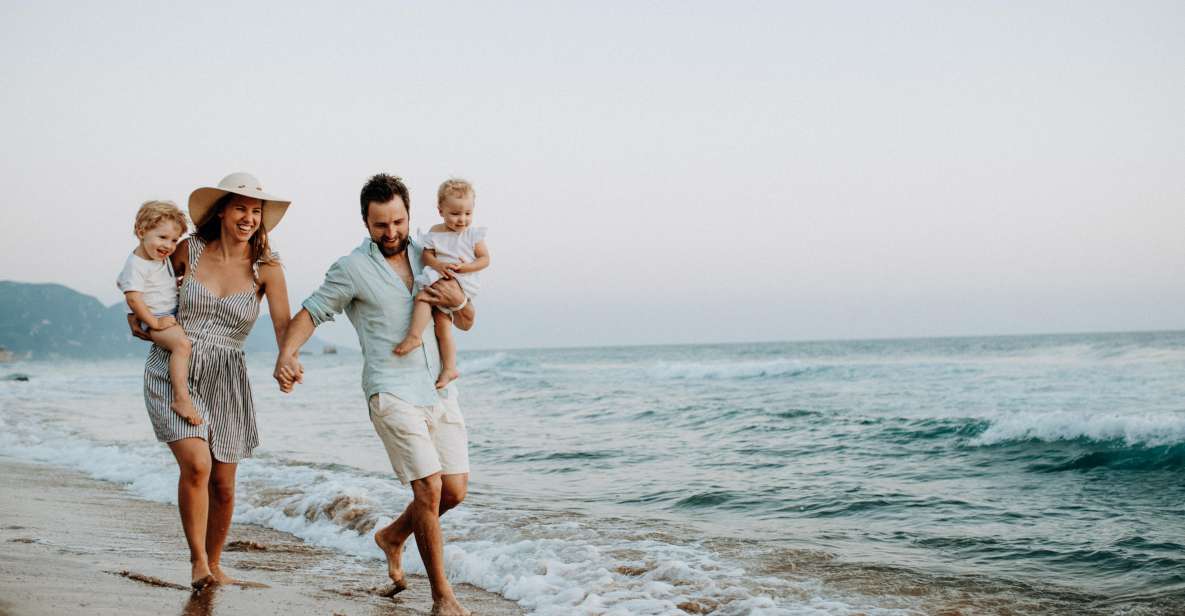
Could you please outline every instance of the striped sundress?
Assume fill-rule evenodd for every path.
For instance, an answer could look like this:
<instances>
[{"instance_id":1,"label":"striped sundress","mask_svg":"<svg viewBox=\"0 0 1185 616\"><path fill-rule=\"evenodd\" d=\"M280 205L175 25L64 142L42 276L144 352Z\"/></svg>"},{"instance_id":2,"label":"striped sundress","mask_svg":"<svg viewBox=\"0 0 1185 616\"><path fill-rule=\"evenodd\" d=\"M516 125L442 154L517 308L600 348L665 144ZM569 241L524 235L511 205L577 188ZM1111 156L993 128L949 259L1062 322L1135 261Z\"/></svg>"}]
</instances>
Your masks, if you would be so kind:
<instances>
[{"instance_id":1,"label":"striped sundress","mask_svg":"<svg viewBox=\"0 0 1185 616\"><path fill-rule=\"evenodd\" d=\"M200 258L206 245L198 236L189 238L188 268L179 291L177 319L192 343L189 371L189 387L193 404L204 420L202 425L192 426L170 408L173 397L168 371L169 352L155 345L152 346L145 366L144 389L145 404L157 438L160 442L171 442L192 436L207 440L215 460L226 463L235 463L249 456L259 442L252 394L244 360L243 345L259 313L258 283L254 281L252 289L219 299L195 278Z\"/></svg>"}]
</instances>

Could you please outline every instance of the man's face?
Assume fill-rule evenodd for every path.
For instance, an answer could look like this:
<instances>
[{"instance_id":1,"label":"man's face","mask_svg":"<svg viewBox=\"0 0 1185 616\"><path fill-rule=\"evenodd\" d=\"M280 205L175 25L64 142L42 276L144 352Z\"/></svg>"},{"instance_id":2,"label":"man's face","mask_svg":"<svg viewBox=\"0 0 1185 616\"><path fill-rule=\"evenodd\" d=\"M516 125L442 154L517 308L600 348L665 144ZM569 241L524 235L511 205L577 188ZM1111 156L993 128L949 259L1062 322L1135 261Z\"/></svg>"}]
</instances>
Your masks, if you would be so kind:
<instances>
[{"instance_id":1,"label":"man's face","mask_svg":"<svg viewBox=\"0 0 1185 616\"><path fill-rule=\"evenodd\" d=\"M389 257L400 254L406 249L409 230L409 215L401 197L396 196L391 201L384 203L371 202L369 206L366 225L371 238L377 245L384 256Z\"/></svg>"}]
</instances>

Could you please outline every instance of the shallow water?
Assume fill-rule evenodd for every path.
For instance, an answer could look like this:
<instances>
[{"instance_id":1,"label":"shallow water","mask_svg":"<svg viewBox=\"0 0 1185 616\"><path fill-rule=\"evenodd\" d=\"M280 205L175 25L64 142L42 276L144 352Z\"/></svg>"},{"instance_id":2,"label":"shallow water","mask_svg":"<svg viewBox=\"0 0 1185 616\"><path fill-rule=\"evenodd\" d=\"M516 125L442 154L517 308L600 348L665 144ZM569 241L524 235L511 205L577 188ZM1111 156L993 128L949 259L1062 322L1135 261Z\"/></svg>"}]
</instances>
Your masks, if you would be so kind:
<instances>
[{"instance_id":1,"label":"shallow water","mask_svg":"<svg viewBox=\"0 0 1185 616\"><path fill-rule=\"evenodd\" d=\"M1158 333L509 351L462 354L462 401L471 432L472 484L467 504L445 518L450 576L504 595L538 614L670 614L929 613L944 610L1009 613L1169 613L1185 599L1185 332ZM308 542L378 559L368 535L406 503L409 493L394 481L362 400L357 355L305 357L306 382L295 394L283 397L269 380L272 357L249 357L260 413L261 449L241 467L238 518L291 532ZM29 382L0 382L0 453L76 467L152 500L172 500L176 470L144 418L138 361L91 364L31 363L11 367L32 377ZM414 550L408 551L407 566L421 568Z\"/></svg>"}]
</instances>

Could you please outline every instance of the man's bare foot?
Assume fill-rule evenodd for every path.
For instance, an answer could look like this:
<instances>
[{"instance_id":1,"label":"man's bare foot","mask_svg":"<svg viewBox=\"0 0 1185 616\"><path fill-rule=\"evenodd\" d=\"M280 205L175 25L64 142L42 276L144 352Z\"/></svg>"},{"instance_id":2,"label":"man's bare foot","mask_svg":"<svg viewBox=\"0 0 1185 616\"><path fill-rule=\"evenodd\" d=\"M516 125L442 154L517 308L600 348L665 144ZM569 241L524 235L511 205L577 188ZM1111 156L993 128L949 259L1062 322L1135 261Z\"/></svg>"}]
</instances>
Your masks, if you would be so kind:
<instances>
[{"instance_id":1,"label":"man's bare foot","mask_svg":"<svg viewBox=\"0 0 1185 616\"><path fill-rule=\"evenodd\" d=\"M214 578L208 566L204 563L195 563L192 565L191 578L191 584L195 591L200 591L211 584L215 582Z\"/></svg>"},{"instance_id":2,"label":"man's bare foot","mask_svg":"<svg viewBox=\"0 0 1185 616\"><path fill-rule=\"evenodd\" d=\"M393 591L387 596L392 596L407 588L406 581L402 569L401 558L403 543L396 543L387 539L385 535L387 528L384 528L375 533L375 541L378 546L384 553L386 557L388 566L388 574L393 584Z\"/></svg>"},{"instance_id":3,"label":"man's bare foot","mask_svg":"<svg viewBox=\"0 0 1185 616\"><path fill-rule=\"evenodd\" d=\"M190 425L201 425L203 421L200 415L192 404L191 399L178 399L173 402L171 406L172 410L178 415L187 421Z\"/></svg>"},{"instance_id":4,"label":"man's bare foot","mask_svg":"<svg viewBox=\"0 0 1185 616\"><path fill-rule=\"evenodd\" d=\"M394 354L402 356L423 345L421 337L409 334L394 348Z\"/></svg>"},{"instance_id":5,"label":"man's bare foot","mask_svg":"<svg viewBox=\"0 0 1185 616\"><path fill-rule=\"evenodd\" d=\"M454 380L461 376L460 372L455 368L445 367L441 372L435 384L435 389L441 389L445 387Z\"/></svg>"},{"instance_id":6,"label":"man's bare foot","mask_svg":"<svg viewBox=\"0 0 1185 616\"><path fill-rule=\"evenodd\" d=\"M471 612L461 606L455 598L443 599L435 601L430 612L431 616L471 616Z\"/></svg>"}]
</instances>

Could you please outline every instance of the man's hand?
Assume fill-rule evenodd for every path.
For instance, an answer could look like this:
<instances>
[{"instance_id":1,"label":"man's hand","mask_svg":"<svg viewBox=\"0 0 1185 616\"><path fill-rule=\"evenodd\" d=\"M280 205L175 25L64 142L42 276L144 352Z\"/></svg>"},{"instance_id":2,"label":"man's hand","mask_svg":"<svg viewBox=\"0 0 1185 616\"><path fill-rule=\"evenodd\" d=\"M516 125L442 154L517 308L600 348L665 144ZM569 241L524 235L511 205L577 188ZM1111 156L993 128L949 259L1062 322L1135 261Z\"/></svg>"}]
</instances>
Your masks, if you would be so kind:
<instances>
[{"instance_id":1,"label":"man's hand","mask_svg":"<svg viewBox=\"0 0 1185 616\"><path fill-rule=\"evenodd\" d=\"M178 324L175 318L171 316L163 316L157 318L156 326L151 329L158 331L166 329L172 326Z\"/></svg>"},{"instance_id":2,"label":"man's hand","mask_svg":"<svg viewBox=\"0 0 1185 616\"><path fill-rule=\"evenodd\" d=\"M435 306L452 309L460 305L465 301L466 297L458 282L454 279L447 279L438 281L432 285L422 290L425 301Z\"/></svg>"},{"instance_id":3,"label":"man's hand","mask_svg":"<svg viewBox=\"0 0 1185 616\"><path fill-rule=\"evenodd\" d=\"M151 341L151 338L148 332L144 331L140 326L140 320L133 314L129 313L127 316L127 320L133 336L142 340Z\"/></svg>"},{"instance_id":4,"label":"man's hand","mask_svg":"<svg viewBox=\"0 0 1185 616\"><path fill-rule=\"evenodd\" d=\"M303 381L303 367L296 355L288 356L280 355L277 360L273 375L279 385L280 389L283 393L291 393L295 385Z\"/></svg>"}]
</instances>

